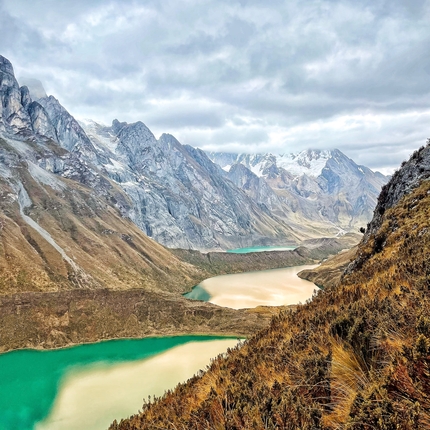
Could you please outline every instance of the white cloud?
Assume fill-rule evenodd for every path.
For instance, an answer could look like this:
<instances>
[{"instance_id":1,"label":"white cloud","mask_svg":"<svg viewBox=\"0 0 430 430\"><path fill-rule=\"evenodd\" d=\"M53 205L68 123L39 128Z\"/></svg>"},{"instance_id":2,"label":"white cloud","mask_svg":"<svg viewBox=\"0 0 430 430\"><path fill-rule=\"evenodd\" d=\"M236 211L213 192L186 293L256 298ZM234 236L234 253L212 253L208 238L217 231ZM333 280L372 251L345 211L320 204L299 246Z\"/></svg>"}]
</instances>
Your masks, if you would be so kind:
<instances>
[{"instance_id":1,"label":"white cloud","mask_svg":"<svg viewBox=\"0 0 430 430\"><path fill-rule=\"evenodd\" d=\"M18 75L33 76L43 81L48 93L53 93L71 113L79 117L90 117L109 124L114 119L145 122L155 133L170 132L183 142L207 148L234 151L266 151L281 152L310 147L329 148L338 147L356 161L374 168L392 169L417 147L424 143L428 133L430 102L429 1L390 2L385 0L336 2L313 0L307 2L274 0L260 1L189 0L185 2L124 0L76 0L72 2L53 0L3 0L0 4L0 53L12 60Z\"/></svg>"}]
</instances>

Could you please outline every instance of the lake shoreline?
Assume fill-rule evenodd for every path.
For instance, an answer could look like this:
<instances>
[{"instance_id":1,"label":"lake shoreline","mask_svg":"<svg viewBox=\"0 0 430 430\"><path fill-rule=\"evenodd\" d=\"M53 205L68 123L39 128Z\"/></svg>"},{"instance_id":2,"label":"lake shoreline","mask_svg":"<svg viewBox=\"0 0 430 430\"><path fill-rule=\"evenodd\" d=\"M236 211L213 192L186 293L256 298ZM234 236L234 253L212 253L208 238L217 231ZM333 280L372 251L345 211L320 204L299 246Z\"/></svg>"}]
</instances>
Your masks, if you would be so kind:
<instances>
[{"instance_id":1,"label":"lake shoreline","mask_svg":"<svg viewBox=\"0 0 430 430\"><path fill-rule=\"evenodd\" d=\"M106 421L105 414L115 407L115 401L107 408L105 403L112 402L112 398L119 393L128 394L131 384L135 385L134 403L138 402L137 406L127 410L133 414L137 408L141 406L142 393L149 389L149 394L154 394L157 388L158 395L163 394L164 390L173 388L179 381L184 381L199 371L195 364L191 371L185 369L191 368L188 362L199 361L200 365L206 364L210 357L206 357L203 364L200 354L186 355L184 350L190 349L200 350L202 344L206 345L204 349L206 356L210 344L215 357L221 350L217 350L216 345L222 343L232 346L238 343L237 337L215 336L198 336L187 335L183 336L125 340L114 340L48 351L30 350L13 351L0 355L0 374L3 389L0 395L0 428L69 429L85 428L93 430L106 428L114 418L123 415L126 410L117 411L115 416ZM86 387L78 393L74 402L68 403L58 411L55 405L63 402L61 396L71 383L77 380ZM87 410L86 420L90 421L96 416L97 420L104 420L104 425L71 425L75 415L82 419L82 414L74 414L68 417L72 405L77 409ZM180 373L169 377L165 354L170 354L172 363ZM124 383L123 378L112 379L112 373L128 369L128 382ZM141 372L139 379L133 370L143 367L151 371ZM178 348L182 351L182 365L178 360L177 354ZM146 377L153 378L151 387L144 383ZM158 363L165 368L162 372L159 365L151 368L151 363ZM98 381L91 381L92 375L101 375ZM81 402L80 408L76 408L76 399ZM95 415L92 408L98 403ZM86 395L88 399L82 405L82 400ZM97 395L89 394L97 390ZM165 381L159 383L159 377ZM153 380L158 371L159 376Z\"/></svg>"},{"instance_id":2,"label":"lake shoreline","mask_svg":"<svg viewBox=\"0 0 430 430\"><path fill-rule=\"evenodd\" d=\"M194 334L209 335L248 336L267 326L270 321L270 315L224 308L208 303L194 302L186 299L178 294L137 289L123 291L101 290L75 290L52 293L30 293L1 297L0 314L0 352L22 349L30 349L45 350L113 339L160 337Z\"/></svg>"}]
</instances>

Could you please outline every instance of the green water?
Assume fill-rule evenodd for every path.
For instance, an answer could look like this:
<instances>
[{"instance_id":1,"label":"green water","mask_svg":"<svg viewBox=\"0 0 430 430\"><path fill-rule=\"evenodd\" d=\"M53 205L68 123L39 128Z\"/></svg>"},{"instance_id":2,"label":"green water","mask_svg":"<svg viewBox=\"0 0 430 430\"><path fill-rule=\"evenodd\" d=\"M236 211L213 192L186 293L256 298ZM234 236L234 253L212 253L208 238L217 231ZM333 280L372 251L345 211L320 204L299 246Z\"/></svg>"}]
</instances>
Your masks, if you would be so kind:
<instances>
[{"instance_id":1,"label":"green water","mask_svg":"<svg viewBox=\"0 0 430 430\"><path fill-rule=\"evenodd\" d=\"M184 297L189 298L187 299L206 301L210 301L211 297L211 295L203 288L199 285L197 285L193 287L192 291L188 292L189 293L184 294Z\"/></svg>"},{"instance_id":2,"label":"green water","mask_svg":"<svg viewBox=\"0 0 430 430\"><path fill-rule=\"evenodd\" d=\"M226 252L231 253L250 253L254 252L275 251L282 251L293 250L297 248L297 246L256 246L258 247L253 247L241 248L229 250Z\"/></svg>"},{"instance_id":3,"label":"green water","mask_svg":"<svg viewBox=\"0 0 430 430\"><path fill-rule=\"evenodd\" d=\"M69 371L86 368L104 363L111 364L139 360L153 356L185 343L221 339L226 338L211 336L179 336L173 337L107 341L50 351L22 350L5 353L0 355L0 430L20 430L33 429L34 425L48 415L59 389L61 381Z\"/></svg>"}]
</instances>

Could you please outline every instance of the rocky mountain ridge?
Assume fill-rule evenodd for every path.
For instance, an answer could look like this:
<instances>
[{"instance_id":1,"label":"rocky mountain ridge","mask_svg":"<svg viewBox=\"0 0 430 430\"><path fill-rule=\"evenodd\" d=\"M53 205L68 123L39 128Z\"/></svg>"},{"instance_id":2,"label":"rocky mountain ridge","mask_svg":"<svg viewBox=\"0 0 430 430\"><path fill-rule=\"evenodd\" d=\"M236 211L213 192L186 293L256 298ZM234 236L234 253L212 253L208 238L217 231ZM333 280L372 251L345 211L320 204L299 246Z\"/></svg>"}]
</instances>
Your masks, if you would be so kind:
<instances>
[{"instance_id":1,"label":"rocky mountain ridge","mask_svg":"<svg viewBox=\"0 0 430 430\"><path fill-rule=\"evenodd\" d=\"M292 227L297 228L304 219L309 228L309 235L317 235L316 231L323 231L327 234L341 234L345 231L353 231L365 225L371 218L377 195L388 178L363 166L359 166L340 151L336 150L306 150L296 154L275 155L271 154L242 154L208 153L209 157L227 172L229 178L258 202L283 217Z\"/></svg>"},{"instance_id":2,"label":"rocky mountain ridge","mask_svg":"<svg viewBox=\"0 0 430 430\"><path fill-rule=\"evenodd\" d=\"M213 164L202 151L181 144L172 136L163 134L158 141L148 128L141 122L129 124L114 120L111 127L104 127L94 123L85 125L88 135L82 127L52 95L33 100L27 86L20 87L13 74L13 68L9 61L2 57L0 71L0 95L2 102L0 129L4 138L25 141L30 140L42 147L52 144L61 146L54 150L59 153L63 147L66 151L59 157L50 156L33 159L33 163L45 170L78 181L92 188L96 194L103 195L114 184L123 190L114 201L123 216L130 219L149 236L166 246L199 249L223 249L264 243L295 243L298 237L286 223L267 212L224 177L222 170ZM38 87L37 94L43 93Z\"/></svg>"},{"instance_id":3,"label":"rocky mountain ridge","mask_svg":"<svg viewBox=\"0 0 430 430\"><path fill-rule=\"evenodd\" d=\"M189 146L180 144L172 135L164 134L157 140L150 130L141 122L130 124L114 120L111 127L103 126L91 121L82 124L94 146L109 159L99 166L124 190L134 203L127 214L145 233L166 246L197 249L225 249L236 245L241 246L248 244L278 242L295 242L298 236L283 220L264 210L243 192L227 179L221 169L210 161L204 152Z\"/></svg>"},{"instance_id":4,"label":"rocky mountain ridge","mask_svg":"<svg viewBox=\"0 0 430 430\"><path fill-rule=\"evenodd\" d=\"M368 169L355 166L355 173L366 177L360 182L356 177L351 183L351 169L341 169L344 163L355 164L340 153L311 151L295 156L240 157L242 161L252 172L236 167L227 174L209 159L204 152L180 143L171 135L163 134L158 140L142 121L131 125L114 119L111 126L104 126L91 121L79 123L53 96L47 96L39 83L26 79L31 88L20 86L14 77L12 65L3 57L2 90L3 106L1 124L5 137L12 136L16 139L32 139L42 146L48 139L67 150L62 159L39 159L36 164L58 175L77 180L92 187L96 193L103 193L111 180L125 193L115 203L123 216L129 218L146 234L165 246L205 250L216 250L257 245L295 244L312 237L332 236L356 229L368 222L377 191L384 179L372 177ZM299 168L308 172L299 177L292 175ZM341 166L326 168L333 159Z\"/></svg>"}]
</instances>

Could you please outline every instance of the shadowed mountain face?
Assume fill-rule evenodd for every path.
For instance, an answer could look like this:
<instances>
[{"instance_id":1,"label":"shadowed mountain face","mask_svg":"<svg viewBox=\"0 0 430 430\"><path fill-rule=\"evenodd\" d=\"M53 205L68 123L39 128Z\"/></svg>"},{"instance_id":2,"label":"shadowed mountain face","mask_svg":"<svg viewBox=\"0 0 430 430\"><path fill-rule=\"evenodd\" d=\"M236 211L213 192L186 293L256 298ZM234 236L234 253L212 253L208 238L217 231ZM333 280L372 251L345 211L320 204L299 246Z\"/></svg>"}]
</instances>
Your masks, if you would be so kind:
<instances>
[{"instance_id":1,"label":"shadowed mountain face","mask_svg":"<svg viewBox=\"0 0 430 430\"><path fill-rule=\"evenodd\" d=\"M359 166L338 150L307 150L297 154L274 155L270 154L243 154L209 153L209 158L220 165L228 174L229 179L261 205L263 205L286 221L291 226L315 236L322 232L333 234L354 230L366 225L371 218L378 194L388 178L363 166Z\"/></svg>"},{"instance_id":2,"label":"shadowed mountain face","mask_svg":"<svg viewBox=\"0 0 430 430\"><path fill-rule=\"evenodd\" d=\"M381 192L373 218L358 248L353 262L337 285L330 285L316 295L311 302L273 318L270 326L249 339L244 344L213 360L207 370L150 403L146 403L139 414L111 425L111 430L168 428L191 428L199 430L217 428L240 429L402 429L409 430L430 428L430 407L428 397L430 390L429 368L430 364L430 261L428 257L430 249L430 144L416 152L391 179ZM338 262L333 267L343 266L345 261Z\"/></svg>"}]
</instances>

